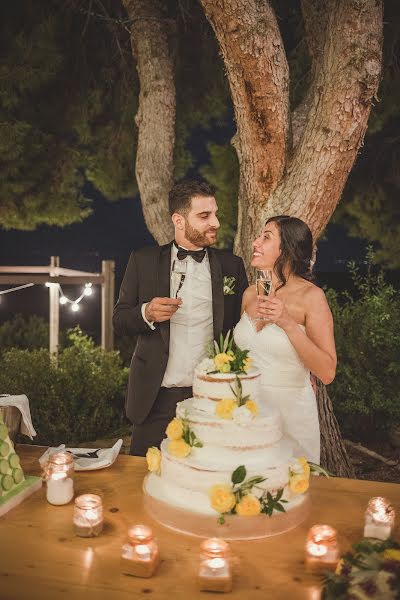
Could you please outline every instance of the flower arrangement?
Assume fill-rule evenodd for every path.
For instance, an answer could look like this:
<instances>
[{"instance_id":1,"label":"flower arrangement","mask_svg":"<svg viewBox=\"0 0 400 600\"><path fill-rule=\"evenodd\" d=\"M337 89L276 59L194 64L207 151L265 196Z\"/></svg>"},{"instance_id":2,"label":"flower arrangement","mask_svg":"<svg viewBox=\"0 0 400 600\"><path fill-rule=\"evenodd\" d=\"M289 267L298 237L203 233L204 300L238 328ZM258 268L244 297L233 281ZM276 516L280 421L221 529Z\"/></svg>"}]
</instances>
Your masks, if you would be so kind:
<instances>
[{"instance_id":1,"label":"flower arrangement","mask_svg":"<svg viewBox=\"0 0 400 600\"><path fill-rule=\"evenodd\" d=\"M225 516L228 514L236 514L240 516L255 516L261 514L272 516L273 511L285 512L283 504L288 501L282 499L284 488L280 489L275 496L258 485L266 480L260 476L254 476L246 479L247 472L245 466L241 465L231 475L231 484L214 485L211 489L209 494L211 506L220 514L218 521L221 525L225 523Z\"/></svg>"},{"instance_id":2,"label":"flower arrangement","mask_svg":"<svg viewBox=\"0 0 400 600\"><path fill-rule=\"evenodd\" d=\"M174 418L167 427L166 434L169 441L168 449L171 455L178 458L183 458L189 455L192 447L204 447L201 442L190 428L186 419Z\"/></svg>"},{"instance_id":3,"label":"flower arrangement","mask_svg":"<svg viewBox=\"0 0 400 600\"><path fill-rule=\"evenodd\" d=\"M248 355L249 350L242 350L235 345L231 331L226 334L225 339L221 333L219 343L215 340L209 344L207 350L210 361L210 369L207 374L221 373L246 374L252 365L252 359Z\"/></svg>"},{"instance_id":4,"label":"flower arrangement","mask_svg":"<svg viewBox=\"0 0 400 600\"><path fill-rule=\"evenodd\" d=\"M230 386L235 399L227 398L221 400L217 402L215 413L217 416L223 419L232 419L238 423L244 425L250 422L258 413L258 406L248 395L244 396L243 395L242 385L239 377L236 375L235 382L235 387Z\"/></svg>"},{"instance_id":5,"label":"flower arrangement","mask_svg":"<svg viewBox=\"0 0 400 600\"><path fill-rule=\"evenodd\" d=\"M351 598L362 600L373 599L394 600L400 597L400 545L393 540L379 541L365 539L353 546L353 551L344 555L340 561L335 573L326 574L322 596L323 600L344 600Z\"/></svg>"}]
</instances>

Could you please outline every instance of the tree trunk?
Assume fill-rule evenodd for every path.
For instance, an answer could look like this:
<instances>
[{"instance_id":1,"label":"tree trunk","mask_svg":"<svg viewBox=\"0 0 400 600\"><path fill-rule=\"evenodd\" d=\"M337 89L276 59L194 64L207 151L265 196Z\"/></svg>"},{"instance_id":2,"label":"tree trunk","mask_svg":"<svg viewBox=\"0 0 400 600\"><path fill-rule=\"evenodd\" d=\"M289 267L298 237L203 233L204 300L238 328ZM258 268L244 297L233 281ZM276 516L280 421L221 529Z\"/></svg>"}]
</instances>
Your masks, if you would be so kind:
<instances>
[{"instance_id":1,"label":"tree trunk","mask_svg":"<svg viewBox=\"0 0 400 600\"><path fill-rule=\"evenodd\" d=\"M237 131L233 142L239 158L240 170L237 251L249 265L249 243L260 226L266 200L274 191L283 176L288 148L290 115L289 110L289 76L287 60L276 17L269 3L263 0L201 0L206 15L214 30L221 49L231 90L237 127ZM239 242L242 238L247 241L243 244Z\"/></svg>"},{"instance_id":2,"label":"tree trunk","mask_svg":"<svg viewBox=\"0 0 400 600\"><path fill-rule=\"evenodd\" d=\"M173 236L173 229L168 210L168 193L172 186L173 178L173 161L175 138L175 126L176 104L174 77L173 54L171 46L171 36L173 32L173 22L168 18L166 8L162 0L122 0L131 21L131 42L133 54L136 59L140 85L139 106L135 121L138 128L138 139L135 171L146 225L159 245L168 242Z\"/></svg>"},{"instance_id":3,"label":"tree trunk","mask_svg":"<svg viewBox=\"0 0 400 600\"><path fill-rule=\"evenodd\" d=\"M252 243L267 218L272 215L287 214L300 217L308 223L316 241L326 226L338 202L364 136L373 99L377 92L381 74L383 13L382 0L301 0L309 51L312 59L312 81L302 103L289 119L288 66L276 18L268 0L200 0L219 41L234 104L237 130L233 143L237 151L240 168L238 227L234 251L243 257L247 266L251 262ZM321 463L336 475L355 476L348 458L325 386L317 382L317 397L321 428Z\"/></svg>"},{"instance_id":4,"label":"tree trunk","mask_svg":"<svg viewBox=\"0 0 400 600\"><path fill-rule=\"evenodd\" d=\"M303 0L303 11L310 50L313 60L312 83L301 106L294 113L294 140L297 144L292 153L288 138L289 125L288 104L288 70L282 42L274 13L267 0L218 0L200 0L220 43L235 108L237 131L234 141L240 165L239 212L235 249L249 265L252 240L257 236L263 223L269 216L287 213L304 219L312 229L315 239L321 234L335 209L365 133L372 102L379 86L382 58L382 0L330 0L321 11L317 1Z\"/></svg>"},{"instance_id":5,"label":"tree trunk","mask_svg":"<svg viewBox=\"0 0 400 600\"><path fill-rule=\"evenodd\" d=\"M342 441L339 426L333 411L333 407L325 386L320 380L313 376L315 386L318 408L320 425L321 447L321 457L320 461L322 466L335 476L355 478L355 474L354 469L350 461L345 447Z\"/></svg>"}]
</instances>

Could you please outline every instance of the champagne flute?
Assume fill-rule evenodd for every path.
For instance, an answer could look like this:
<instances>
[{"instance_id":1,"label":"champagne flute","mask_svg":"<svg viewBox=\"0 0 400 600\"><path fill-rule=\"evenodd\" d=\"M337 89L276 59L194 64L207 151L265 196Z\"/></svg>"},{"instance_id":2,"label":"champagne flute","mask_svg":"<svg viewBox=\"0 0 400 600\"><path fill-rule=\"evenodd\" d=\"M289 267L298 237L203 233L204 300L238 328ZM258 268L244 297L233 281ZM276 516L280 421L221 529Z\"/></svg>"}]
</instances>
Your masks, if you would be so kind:
<instances>
[{"instance_id":1,"label":"champagne flute","mask_svg":"<svg viewBox=\"0 0 400 600\"><path fill-rule=\"evenodd\" d=\"M257 297L262 297L269 296L272 290L272 270L266 269L268 270L262 270L256 269L256 287ZM268 321L268 318L264 317L256 317L257 320Z\"/></svg>"},{"instance_id":2,"label":"champagne flute","mask_svg":"<svg viewBox=\"0 0 400 600\"><path fill-rule=\"evenodd\" d=\"M185 280L186 275L187 261L182 261L177 259L173 261L171 271L171 282L170 293L172 298L177 298L180 291Z\"/></svg>"}]
</instances>

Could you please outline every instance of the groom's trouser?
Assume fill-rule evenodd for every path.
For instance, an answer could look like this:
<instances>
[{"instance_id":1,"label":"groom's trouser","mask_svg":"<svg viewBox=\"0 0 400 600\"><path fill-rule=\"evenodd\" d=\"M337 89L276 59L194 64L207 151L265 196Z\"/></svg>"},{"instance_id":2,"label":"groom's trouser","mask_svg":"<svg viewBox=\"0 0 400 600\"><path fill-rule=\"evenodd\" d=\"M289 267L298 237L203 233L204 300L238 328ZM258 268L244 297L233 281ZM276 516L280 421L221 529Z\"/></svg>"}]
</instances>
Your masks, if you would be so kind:
<instances>
[{"instance_id":1,"label":"groom's trouser","mask_svg":"<svg viewBox=\"0 0 400 600\"><path fill-rule=\"evenodd\" d=\"M176 410L177 403L192 396L192 387L181 387L169 388L161 387L149 414L141 425L133 425L133 430L130 451L130 455L145 456L148 448L152 446L159 447L165 436L165 431L170 421L174 418Z\"/></svg>"}]
</instances>

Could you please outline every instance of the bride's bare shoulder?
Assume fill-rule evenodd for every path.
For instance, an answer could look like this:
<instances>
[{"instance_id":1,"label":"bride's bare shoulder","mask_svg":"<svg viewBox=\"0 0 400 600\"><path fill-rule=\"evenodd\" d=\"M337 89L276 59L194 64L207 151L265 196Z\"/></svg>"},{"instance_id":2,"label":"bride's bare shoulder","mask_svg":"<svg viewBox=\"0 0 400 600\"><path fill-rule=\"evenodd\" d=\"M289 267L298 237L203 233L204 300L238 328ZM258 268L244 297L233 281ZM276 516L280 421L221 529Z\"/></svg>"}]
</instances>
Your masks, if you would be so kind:
<instances>
[{"instance_id":1,"label":"bride's bare shoulder","mask_svg":"<svg viewBox=\"0 0 400 600\"><path fill-rule=\"evenodd\" d=\"M321 288L312 282L308 281L304 281L304 289L303 287L304 301L309 305L314 305L314 306L323 304L327 304L326 296L322 288Z\"/></svg>"},{"instance_id":2,"label":"bride's bare shoulder","mask_svg":"<svg viewBox=\"0 0 400 600\"><path fill-rule=\"evenodd\" d=\"M243 301L248 301L252 299L256 296L256 286L254 283L247 288L246 289L243 294Z\"/></svg>"}]
</instances>

